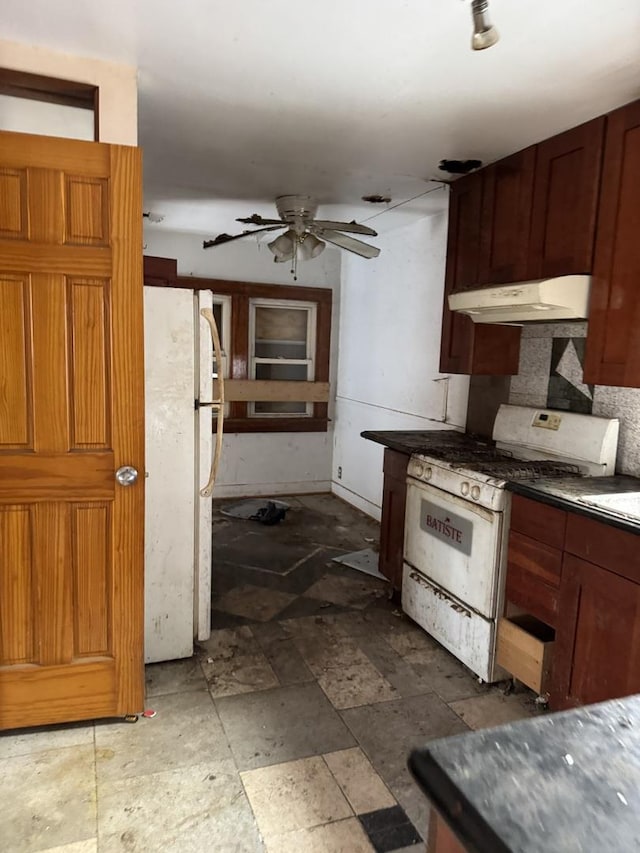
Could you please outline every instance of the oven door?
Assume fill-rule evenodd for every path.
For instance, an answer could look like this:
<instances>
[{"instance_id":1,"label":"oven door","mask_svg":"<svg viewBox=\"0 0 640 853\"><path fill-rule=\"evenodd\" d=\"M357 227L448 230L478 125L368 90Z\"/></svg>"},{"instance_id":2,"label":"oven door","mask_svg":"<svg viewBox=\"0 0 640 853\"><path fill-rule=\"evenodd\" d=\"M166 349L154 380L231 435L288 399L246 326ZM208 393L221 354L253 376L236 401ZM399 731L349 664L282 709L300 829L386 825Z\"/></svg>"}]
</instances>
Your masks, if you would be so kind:
<instances>
[{"instance_id":1,"label":"oven door","mask_svg":"<svg viewBox=\"0 0 640 853\"><path fill-rule=\"evenodd\" d=\"M404 556L407 563L469 607L489 619L495 619L497 615L501 552L503 533L503 515L408 477L406 508Z\"/></svg>"}]
</instances>

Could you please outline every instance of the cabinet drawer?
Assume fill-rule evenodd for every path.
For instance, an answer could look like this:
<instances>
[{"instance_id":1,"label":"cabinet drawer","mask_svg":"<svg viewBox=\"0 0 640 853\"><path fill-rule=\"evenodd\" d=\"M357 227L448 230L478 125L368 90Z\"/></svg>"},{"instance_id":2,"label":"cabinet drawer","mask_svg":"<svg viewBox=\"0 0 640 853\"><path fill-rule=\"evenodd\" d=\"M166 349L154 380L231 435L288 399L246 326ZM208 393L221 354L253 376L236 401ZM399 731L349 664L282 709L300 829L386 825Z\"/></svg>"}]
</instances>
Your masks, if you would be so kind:
<instances>
[{"instance_id":1,"label":"cabinet drawer","mask_svg":"<svg viewBox=\"0 0 640 853\"><path fill-rule=\"evenodd\" d=\"M575 513L568 513L565 551L636 583L640 583L640 537L634 534Z\"/></svg>"},{"instance_id":2,"label":"cabinet drawer","mask_svg":"<svg viewBox=\"0 0 640 853\"><path fill-rule=\"evenodd\" d=\"M499 619L496 663L533 690L541 694L547 692L549 687L551 665L555 635L553 630L533 617L525 615Z\"/></svg>"},{"instance_id":3,"label":"cabinet drawer","mask_svg":"<svg viewBox=\"0 0 640 853\"><path fill-rule=\"evenodd\" d=\"M510 529L561 550L564 546L565 532L567 520L567 512L537 501L528 499L518 495L512 495Z\"/></svg>"},{"instance_id":4,"label":"cabinet drawer","mask_svg":"<svg viewBox=\"0 0 640 853\"><path fill-rule=\"evenodd\" d=\"M507 601L511 602L552 627L556 627L558 606L558 592L560 581L562 562L562 551L511 530L509 538L507 574L505 597Z\"/></svg>"}]
</instances>

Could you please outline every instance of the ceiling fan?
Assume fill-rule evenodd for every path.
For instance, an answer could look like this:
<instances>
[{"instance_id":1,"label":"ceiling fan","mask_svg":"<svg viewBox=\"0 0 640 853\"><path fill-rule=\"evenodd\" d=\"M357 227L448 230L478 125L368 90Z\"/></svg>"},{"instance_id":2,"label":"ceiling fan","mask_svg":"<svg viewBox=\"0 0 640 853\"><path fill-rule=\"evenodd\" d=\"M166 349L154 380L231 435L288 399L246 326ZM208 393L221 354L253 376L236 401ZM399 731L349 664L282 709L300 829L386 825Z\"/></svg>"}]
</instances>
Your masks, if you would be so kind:
<instances>
[{"instance_id":1,"label":"ceiling fan","mask_svg":"<svg viewBox=\"0 0 640 853\"><path fill-rule=\"evenodd\" d=\"M279 196L275 201L279 219L268 219L256 214L235 221L262 227L235 235L221 234L214 239L203 242L203 248L210 248L259 233L287 229L267 245L274 256L274 261L280 263L292 261L292 272L295 279L298 259L307 260L320 256L327 242L368 259L379 256L380 249L353 237L348 234L377 236L377 232L370 227L354 222L343 222L315 219L318 204L312 197L299 195Z\"/></svg>"}]
</instances>

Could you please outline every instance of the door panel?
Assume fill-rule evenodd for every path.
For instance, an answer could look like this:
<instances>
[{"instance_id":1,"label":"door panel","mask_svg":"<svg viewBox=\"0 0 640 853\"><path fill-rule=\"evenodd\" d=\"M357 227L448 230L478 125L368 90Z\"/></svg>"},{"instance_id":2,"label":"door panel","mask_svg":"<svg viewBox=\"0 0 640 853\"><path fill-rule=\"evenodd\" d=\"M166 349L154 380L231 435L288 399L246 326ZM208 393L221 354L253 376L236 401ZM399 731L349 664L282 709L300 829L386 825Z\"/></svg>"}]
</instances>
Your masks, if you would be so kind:
<instances>
[{"instance_id":1,"label":"door panel","mask_svg":"<svg viewBox=\"0 0 640 853\"><path fill-rule=\"evenodd\" d=\"M71 448L76 449L91 447L109 448L111 441L109 401L108 397L110 366L110 355L107 343L110 336L110 324L108 300L109 286L106 280L68 279L67 305L69 310L68 323L70 360L69 369L72 421Z\"/></svg>"},{"instance_id":2,"label":"door panel","mask_svg":"<svg viewBox=\"0 0 640 853\"><path fill-rule=\"evenodd\" d=\"M484 184L482 207L481 246L479 268L479 280L481 284L496 284L522 281L526 279L532 203L536 148L532 147L505 158L483 170Z\"/></svg>"},{"instance_id":3,"label":"door panel","mask_svg":"<svg viewBox=\"0 0 640 853\"><path fill-rule=\"evenodd\" d=\"M640 275L640 207L637 202L640 191L640 100L608 114L606 132L589 312L589 322L585 357L584 382L613 386L640 387L640 347L637 342L640 325L640 301L637 283Z\"/></svg>"},{"instance_id":4,"label":"door panel","mask_svg":"<svg viewBox=\"0 0 640 853\"><path fill-rule=\"evenodd\" d=\"M34 627L31 610L34 593L31 568L32 517L28 507L19 505L0 506L0 552L3 556L3 563L0 575L0 667L32 660L34 653Z\"/></svg>"},{"instance_id":5,"label":"door panel","mask_svg":"<svg viewBox=\"0 0 640 853\"><path fill-rule=\"evenodd\" d=\"M144 470L140 157L137 149L8 133L0 135L0 553L0 729L126 714L141 710L143 700L143 540ZM125 463L139 469L139 480L130 488L115 484L115 470Z\"/></svg>"},{"instance_id":6,"label":"door panel","mask_svg":"<svg viewBox=\"0 0 640 853\"><path fill-rule=\"evenodd\" d=\"M6 276L0 279L0 363L6 366L2 378L2 393L0 393L0 446L7 448L21 448L26 449L32 447L33 432L32 427L31 362L32 355L29 337L30 324L30 288L27 276L11 277Z\"/></svg>"},{"instance_id":7,"label":"door panel","mask_svg":"<svg viewBox=\"0 0 640 853\"><path fill-rule=\"evenodd\" d=\"M531 279L572 274L588 273L592 272L594 238L600 180L605 118L601 117L538 144L534 188L528 274Z\"/></svg>"}]
</instances>

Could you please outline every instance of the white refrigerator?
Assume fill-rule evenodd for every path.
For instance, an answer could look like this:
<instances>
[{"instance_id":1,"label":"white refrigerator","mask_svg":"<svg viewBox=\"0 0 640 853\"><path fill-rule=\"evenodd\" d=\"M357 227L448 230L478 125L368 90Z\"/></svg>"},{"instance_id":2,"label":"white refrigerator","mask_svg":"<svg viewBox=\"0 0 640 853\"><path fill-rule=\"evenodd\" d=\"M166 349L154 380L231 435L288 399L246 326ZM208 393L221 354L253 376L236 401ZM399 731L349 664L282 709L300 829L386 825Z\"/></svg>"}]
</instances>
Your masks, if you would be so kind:
<instances>
[{"instance_id":1,"label":"white refrigerator","mask_svg":"<svg viewBox=\"0 0 640 853\"><path fill-rule=\"evenodd\" d=\"M214 340L217 336L212 312L213 296L210 291L192 291L178 288L145 286L145 330L146 495L145 522L145 663L172 660L192 656L195 640L207 640L210 634L211 580L211 526L212 514L211 489L206 487L219 457L222 434L217 438L212 432L212 416ZM219 411L220 429L223 411Z\"/></svg>"}]
</instances>

